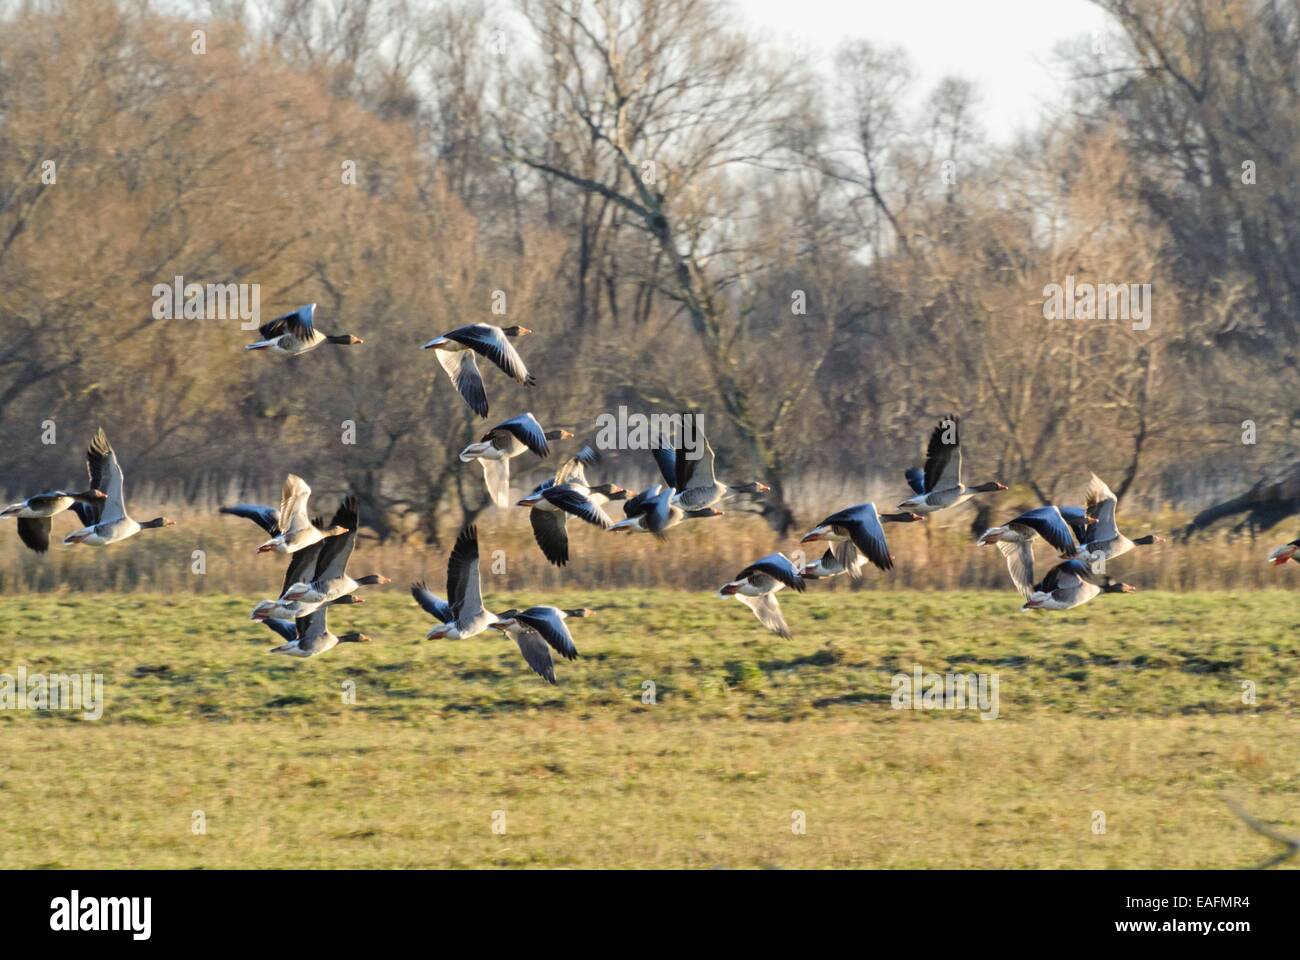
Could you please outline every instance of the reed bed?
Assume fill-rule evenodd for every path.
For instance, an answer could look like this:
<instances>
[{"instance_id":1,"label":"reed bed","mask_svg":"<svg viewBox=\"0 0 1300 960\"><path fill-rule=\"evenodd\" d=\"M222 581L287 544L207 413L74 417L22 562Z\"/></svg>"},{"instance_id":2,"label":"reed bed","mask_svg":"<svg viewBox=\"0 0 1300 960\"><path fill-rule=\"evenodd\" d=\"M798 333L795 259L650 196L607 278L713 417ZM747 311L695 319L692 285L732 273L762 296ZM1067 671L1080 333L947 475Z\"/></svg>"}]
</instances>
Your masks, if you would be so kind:
<instances>
[{"instance_id":1,"label":"reed bed","mask_svg":"<svg viewBox=\"0 0 1300 960\"><path fill-rule=\"evenodd\" d=\"M65 547L56 541L77 524L71 513L55 519L55 541L48 554L40 557L23 548L7 521L0 522L0 595L53 592L276 593L286 565L279 555L255 555L255 546L265 537L248 521L217 513L218 505L244 499L276 500L273 491L242 492L236 484L211 484L185 498L177 490L136 485L132 490L132 513L144 519L161 513L177 520L176 528L145 532L127 543L108 548ZM756 558L775 549L790 554L804 548L813 560L826 545L800 545L797 537L835 507L871 497L888 504L893 490L833 481L810 484L796 508L800 523L788 538L779 538L763 520L743 505L729 506L725 518L689 522L672 530L665 544L647 536L604 533L573 520L569 525L572 561L561 570L547 564L534 543L525 509L488 510L478 517L485 590L632 587L711 590ZM887 574L871 569L858 584L843 577L816 587L821 590L1007 590L1010 586L1003 561L994 548L974 546L973 508L962 508L949 516L887 527L896 568ZM1288 526L1263 537L1217 535L1142 547L1112 565L1112 572L1141 589L1188 590L1295 589L1300 581L1291 567L1273 568L1264 561L1270 548L1293 537ZM381 541L364 526L349 570L355 574L382 573L399 585L421 578L442 590L449 543L431 544L409 535ZM1188 513L1167 506L1124 511L1124 529L1132 536L1152 531L1167 536L1186 522ZM999 503L998 520L1013 515L1024 500L1013 491ZM448 512L441 527L450 539L459 519ZM337 497L325 492L318 499L322 512L332 509ZM1040 543L1038 562L1046 566L1052 554Z\"/></svg>"}]
</instances>

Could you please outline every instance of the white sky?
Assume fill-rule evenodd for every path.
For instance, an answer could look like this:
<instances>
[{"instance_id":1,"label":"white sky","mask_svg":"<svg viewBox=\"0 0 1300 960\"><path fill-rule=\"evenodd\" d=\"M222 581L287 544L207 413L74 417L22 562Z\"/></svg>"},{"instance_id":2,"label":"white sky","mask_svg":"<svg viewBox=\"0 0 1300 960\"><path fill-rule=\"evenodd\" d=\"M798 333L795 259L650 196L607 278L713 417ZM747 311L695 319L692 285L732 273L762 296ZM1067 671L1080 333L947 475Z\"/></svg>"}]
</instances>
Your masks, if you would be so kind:
<instances>
[{"instance_id":1,"label":"white sky","mask_svg":"<svg viewBox=\"0 0 1300 960\"><path fill-rule=\"evenodd\" d=\"M922 95L944 74L955 74L976 82L982 97L981 122L994 140L1005 140L1018 129L1031 126L1044 107L1059 105L1066 89L1064 73L1052 54L1059 42L1092 37L1094 31L1107 32L1110 18L1088 0L731 0L735 9L764 41L780 42L780 37L801 38L810 54L829 66L832 52L842 40L861 38L885 46L901 46L911 58Z\"/></svg>"}]
</instances>

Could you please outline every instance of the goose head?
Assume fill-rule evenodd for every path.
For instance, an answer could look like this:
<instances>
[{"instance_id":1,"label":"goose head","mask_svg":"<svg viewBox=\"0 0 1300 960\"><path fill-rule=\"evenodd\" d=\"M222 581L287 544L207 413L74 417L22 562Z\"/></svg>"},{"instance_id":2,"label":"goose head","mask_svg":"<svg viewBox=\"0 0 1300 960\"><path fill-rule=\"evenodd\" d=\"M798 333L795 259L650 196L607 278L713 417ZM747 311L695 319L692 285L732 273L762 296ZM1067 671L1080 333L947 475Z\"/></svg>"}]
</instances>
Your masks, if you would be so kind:
<instances>
[{"instance_id":1,"label":"goose head","mask_svg":"<svg viewBox=\"0 0 1300 960\"><path fill-rule=\"evenodd\" d=\"M158 517L140 524L142 529L147 529L167 527L176 525L176 521L163 517Z\"/></svg>"},{"instance_id":2,"label":"goose head","mask_svg":"<svg viewBox=\"0 0 1300 960\"><path fill-rule=\"evenodd\" d=\"M342 635L338 637L338 642L370 642L371 638L367 635L357 632Z\"/></svg>"},{"instance_id":3,"label":"goose head","mask_svg":"<svg viewBox=\"0 0 1300 960\"><path fill-rule=\"evenodd\" d=\"M325 340L330 343L344 345L358 345L364 343L363 338L348 334L342 335L328 335Z\"/></svg>"},{"instance_id":4,"label":"goose head","mask_svg":"<svg viewBox=\"0 0 1300 960\"><path fill-rule=\"evenodd\" d=\"M594 616L596 612L589 608L564 609L562 612L568 617L573 617L582 618Z\"/></svg>"},{"instance_id":5,"label":"goose head","mask_svg":"<svg viewBox=\"0 0 1300 960\"><path fill-rule=\"evenodd\" d=\"M533 333L529 328L519 325L513 325L509 327L503 328L503 332L506 336L514 338L522 337Z\"/></svg>"}]
</instances>

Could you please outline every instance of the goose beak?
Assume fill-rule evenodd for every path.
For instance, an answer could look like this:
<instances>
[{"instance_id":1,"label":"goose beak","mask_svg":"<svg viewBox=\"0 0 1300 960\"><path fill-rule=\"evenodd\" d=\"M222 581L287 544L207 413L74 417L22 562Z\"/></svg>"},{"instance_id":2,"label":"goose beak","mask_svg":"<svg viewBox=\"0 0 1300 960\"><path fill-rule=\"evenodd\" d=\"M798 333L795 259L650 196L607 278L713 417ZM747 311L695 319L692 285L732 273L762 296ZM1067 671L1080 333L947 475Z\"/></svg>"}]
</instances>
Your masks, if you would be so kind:
<instances>
[{"instance_id":1,"label":"goose beak","mask_svg":"<svg viewBox=\"0 0 1300 960\"><path fill-rule=\"evenodd\" d=\"M270 544L263 544L257 548L256 553L260 554L274 550L274 545Z\"/></svg>"},{"instance_id":2,"label":"goose beak","mask_svg":"<svg viewBox=\"0 0 1300 960\"><path fill-rule=\"evenodd\" d=\"M760 482L755 482L755 488L757 492L762 493L766 493L770 492L770 486L764 483Z\"/></svg>"},{"instance_id":3,"label":"goose beak","mask_svg":"<svg viewBox=\"0 0 1300 960\"><path fill-rule=\"evenodd\" d=\"M823 535L815 531L813 531L801 538L800 543L806 543L819 541L823 539Z\"/></svg>"}]
</instances>

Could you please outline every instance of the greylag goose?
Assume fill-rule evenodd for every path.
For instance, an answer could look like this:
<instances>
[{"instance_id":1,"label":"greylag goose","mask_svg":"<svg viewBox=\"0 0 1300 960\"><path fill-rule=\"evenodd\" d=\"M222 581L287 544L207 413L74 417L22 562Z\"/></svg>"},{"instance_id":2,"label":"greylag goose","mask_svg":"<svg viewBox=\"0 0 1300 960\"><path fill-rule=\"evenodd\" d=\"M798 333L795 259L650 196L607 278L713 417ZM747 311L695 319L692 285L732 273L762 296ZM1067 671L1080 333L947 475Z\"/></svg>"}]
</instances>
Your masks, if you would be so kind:
<instances>
[{"instance_id":1,"label":"greylag goose","mask_svg":"<svg viewBox=\"0 0 1300 960\"><path fill-rule=\"evenodd\" d=\"M261 601L251 610L250 619L263 621L274 620L288 621L291 627L297 618L308 614L322 604L288 599L284 597L291 587L314 580L317 559L325 541L320 540L291 554L278 599ZM313 518L313 526L323 526L323 517ZM269 532L278 534L278 526L263 527ZM274 508L261 508L275 513Z\"/></svg>"},{"instance_id":2,"label":"greylag goose","mask_svg":"<svg viewBox=\"0 0 1300 960\"><path fill-rule=\"evenodd\" d=\"M1007 485L994 481L968 487L961 481L962 463L958 419L950 416L939 423L932 432L928 445L924 470L914 467L908 469L905 474L908 484L916 495L900 503L898 509L921 514L927 514L960 505L976 494L1007 490Z\"/></svg>"},{"instance_id":3,"label":"greylag goose","mask_svg":"<svg viewBox=\"0 0 1300 960\"><path fill-rule=\"evenodd\" d=\"M567 519L572 516L601 529L608 529L614 524L602 507L605 503L626 498L627 491L612 483L589 485L583 467L596 463L599 457L590 445L585 444L579 453L565 462L553 477L539 485L516 505L530 508L529 517L535 540L547 560L555 566L564 567L569 559L569 544L567 532Z\"/></svg>"},{"instance_id":4,"label":"greylag goose","mask_svg":"<svg viewBox=\"0 0 1300 960\"><path fill-rule=\"evenodd\" d=\"M310 613L296 619L294 636L282 645L272 648L269 652L304 658L316 656L325 652L344 642L369 642L371 638L363 633L352 632L337 636L327 628L327 613L329 608L329 604L318 607ZM269 622L268 626L277 632L282 632Z\"/></svg>"},{"instance_id":5,"label":"greylag goose","mask_svg":"<svg viewBox=\"0 0 1300 960\"><path fill-rule=\"evenodd\" d=\"M347 532L346 528L337 524L328 529L322 529L309 520L307 506L312 490L300 476L288 474L282 492L282 500L277 512L279 532L258 547L257 552L295 553L327 537L337 536Z\"/></svg>"},{"instance_id":6,"label":"greylag goose","mask_svg":"<svg viewBox=\"0 0 1300 960\"><path fill-rule=\"evenodd\" d=\"M361 338L349 334L337 335L324 334L314 328L315 303L311 303L259 326L259 334L262 339L246 345L246 350L270 350L275 353L287 356L298 356L312 350L325 342L342 345L358 345L364 342Z\"/></svg>"},{"instance_id":7,"label":"greylag goose","mask_svg":"<svg viewBox=\"0 0 1300 960\"><path fill-rule=\"evenodd\" d=\"M782 614L775 594L785 586L802 593L805 589L805 584L799 572L784 554L777 552L765 556L742 570L735 578L722 586L718 592L720 598L732 596L749 607L760 623L768 630L784 638L790 638L791 634Z\"/></svg>"},{"instance_id":8,"label":"greylag goose","mask_svg":"<svg viewBox=\"0 0 1300 960\"><path fill-rule=\"evenodd\" d=\"M1104 593L1133 593L1137 590L1130 585L1104 576L1098 577L1085 561L1075 558L1055 565L1039 584L1035 585L1020 609L1026 611L1031 609L1066 610L1076 607Z\"/></svg>"},{"instance_id":9,"label":"greylag goose","mask_svg":"<svg viewBox=\"0 0 1300 960\"><path fill-rule=\"evenodd\" d=\"M1033 540L1040 536L1065 558L1073 558L1077 552L1078 545L1073 531L1059 509L1053 505L1046 505L1025 512L1004 525L990 528L977 540L978 545L996 544L1006 561L1011 580L1024 597L1029 598L1034 590L1033 561Z\"/></svg>"},{"instance_id":10,"label":"greylag goose","mask_svg":"<svg viewBox=\"0 0 1300 960\"><path fill-rule=\"evenodd\" d=\"M700 519L725 515L724 511L711 507L687 510L672 502L673 488L655 484L625 502L624 509L625 519L613 524L608 528L612 532L650 533L660 540L666 539L666 531L688 519Z\"/></svg>"},{"instance_id":11,"label":"greylag goose","mask_svg":"<svg viewBox=\"0 0 1300 960\"><path fill-rule=\"evenodd\" d=\"M99 546L112 544L130 537L145 529L153 529L176 525L174 521L161 516L142 523L128 517L124 504L124 474L101 426L86 450L91 489L105 492L105 499L74 500L72 507L85 526L67 535L63 541L64 545L81 543Z\"/></svg>"},{"instance_id":12,"label":"greylag goose","mask_svg":"<svg viewBox=\"0 0 1300 960\"><path fill-rule=\"evenodd\" d=\"M805 564L800 570L801 577L806 580L829 579L851 571L854 579L861 579L861 568L867 563L867 559L855 547L850 551L842 551L852 554L843 560L836 556L835 550L828 548L817 561Z\"/></svg>"},{"instance_id":13,"label":"greylag goose","mask_svg":"<svg viewBox=\"0 0 1300 960\"><path fill-rule=\"evenodd\" d=\"M418 605L440 622L426 634L426 639L467 639L481 633L497 620L496 616L484 608L482 599L477 531L472 524L460 532L449 558L446 585L448 601L436 597L423 582L412 584L411 592Z\"/></svg>"},{"instance_id":14,"label":"greylag goose","mask_svg":"<svg viewBox=\"0 0 1300 960\"><path fill-rule=\"evenodd\" d=\"M570 660L575 660L579 655L565 620L569 617L591 617L594 612L585 608L563 610L549 606L536 606L521 611L512 609L505 612L489 626L505 633L515 640L524 659L533 670L552 684L556 683L551 647Z\"/></svg>"},{"instance_id":15,"label":"greylag goose","mask_svg":"<svg viewBox=\"0 0 1300 960\"><path fill-rule=\"evenodd\" d=\"M548 440L571 439L574 434L562 429L544 431L533 415L529 412L502 422L487 432L480 441L469 445L459 454L462 462L480 461L483 470L485 485L495 505L505 509L509 504L510 460L530 450L540 458L546 458L550 452Z\"/></svg>"},{"instance_id":16,"label":"greylag goose","mask_svg":"<svg viewBox=\"0 0 1300 960\"><path fill-rule=\"evenodd\" d=\"M1276 566L1284 565L1288 559L1300 563L1298 556L1300 553L1300 537L1289 543L1279 547L1272 551L1269 556L1269 563Z\"/></svg>"},{"instance_id":17,"label":"greylag goose","mask_svg":"<svg viewBox=\"0 0 1300 960\"><path fill-rule=\"evenodd\" d=\"M291 642L295 640L297 636L296 615L289 614L276 617L256 617L252 618L262 623L285 640ZM333 601L328 605L338 605L359 604L365 602L354 595L346 595ZM319 605L312 605L313 610Z\"/></svg>"},{"instance_id":18,"label":"greylag goose","mask_svg":"<svg viewBox=\"0 0 1300 960\"><path fill-rule=\"evenodd\" d=\"M838 564L858 578L863 565L856 555L860 553L881 570L892 570L893 564L883 528L883 522L912 522L924 520L924 516L909 512L879 515L874 503L868 502L846 508L828 517L801 538L801 543L828 541L833 544L831 549Z\"/></svg>"},{"instance_id":19,"label":"greylag goose","mask_svg":"<svg viewBox=\"0 0 1300 960\"><path fill-rule=\"evenodd\" d=\"M355 545L359 521L357 496L350 495L345 498L332 519L332 527L342 527L346 532L317 542L314 563L311 569L312 579L293 582L286 587L281 597L283 601L316 604L328 603L353 592L361 586L382 585L392 582L381 574L371 574L355 579L347 574L346 569ZM299 551L295 557L305 551Z\"/></svg>"},{"instance_id":20,"label":"greylag goose","mask_svg":"<svg viewBox=\"0 0 1300 960\"><path fill-rule=\"evenodd\" d=\"M85 492L76 493L59 490L43 492L8 506L0 511L0 518L15 517L18 535L25 546L38 553L48 552L53 517L79 503L91 504L104 501L107 495L101 491L93 489Z\"/></svg>"},{"instance_id":21,"label":"greylag goose","mask_svg":"<svg viewBox=\"0 0 1300 960\"><path fill-rule=\"evenodd\" d=\"M757 480L740 484L725 484L717 480L715 470L715 453L701 429L698 434L703 443L703 451L700 459L690 459L686 450L679 448L653 448L656 463L667 485L674 489L670 503L686 510L697 510L707 508L738 495L767 493L770 488Z\"/></svg>"},{"instance_id":22,"label":"greylag goose","mask_svg":"<svg viewBox=\"0 0 1300 960\"><path fill-rule=\"evenodd\" d=\"M530 334L530 329L518 325L502 328L490 324L476 323L459 327L423 344L422 349L434 349L438 360L453 384L474 412L481 417L488 416L489 406L482 379L476 360L476 354L484 356L518 382L531 387L535 382L510 340Z\"/></svg>"},{"instance_id":23,"label":"greylag goose","mask_svg":"<svg viewBox=\"0 0 1300 960\"><path fill-rule=\"evenodd\" d=\"M1079 552L1080 558L1086 560L1096 573L1104 573L1107 561L1126 554L1136 546L1143 546L1165 542L1161 537L1150 535L1131 540L1118 531L1116 518L1117 498L1107 485L1096 475L1092 474L1085 495L1085 511L1093 521L1088 538L1082 545Z\"/></svg>"}]
</instances>

